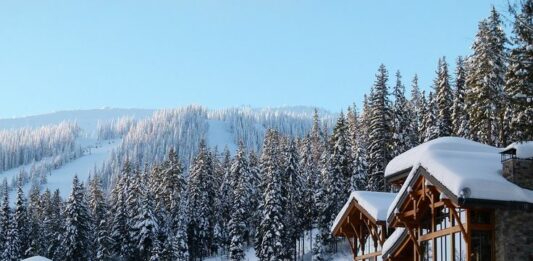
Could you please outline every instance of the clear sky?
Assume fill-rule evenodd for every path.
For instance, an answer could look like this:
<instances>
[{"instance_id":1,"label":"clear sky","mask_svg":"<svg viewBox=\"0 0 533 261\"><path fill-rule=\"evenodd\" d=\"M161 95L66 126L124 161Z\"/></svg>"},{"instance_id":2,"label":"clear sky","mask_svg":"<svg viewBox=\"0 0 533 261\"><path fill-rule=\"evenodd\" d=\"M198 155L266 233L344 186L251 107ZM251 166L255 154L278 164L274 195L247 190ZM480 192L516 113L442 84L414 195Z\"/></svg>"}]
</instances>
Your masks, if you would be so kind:
<instances>
[{"instance_id":1,"label":"clear sky","mask_svg":"<svg viewBox=\"0 0 533 261\"><path fill-rule=\"evenodd\" d=\"M392 76L399 68L407 87L414 73L418 73L422 87L428 89L434 77L438 57L445 55L451 63L459 55L468 54L480 20L488 15L493 3L500 12L506 12L506 1L457 0L431 1L281 0L114 1L107 0L75 1L42 0L27 1L8 0L0 2L0 118L38 114L60 110L100 108L105 106L135 108L169 108L195 103L214 108L248 105L255 107L294 105L320 106L331 111L339 111L354 102L359 103L372 84L379 64L384 62Z\"/></svg>"}]
</instances>

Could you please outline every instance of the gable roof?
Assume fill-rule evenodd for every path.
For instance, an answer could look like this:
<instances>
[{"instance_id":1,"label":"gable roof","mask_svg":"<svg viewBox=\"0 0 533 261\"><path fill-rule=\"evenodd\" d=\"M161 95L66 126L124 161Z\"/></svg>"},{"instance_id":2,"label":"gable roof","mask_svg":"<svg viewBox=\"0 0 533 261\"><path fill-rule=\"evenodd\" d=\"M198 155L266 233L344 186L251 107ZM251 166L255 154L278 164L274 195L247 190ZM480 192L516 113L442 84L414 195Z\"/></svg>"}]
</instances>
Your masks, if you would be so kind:
<instances>
[{"instance_id":1,"label":"gable roof","mask_svg":"<svg viewBox=\"0 0 533 261\"><path fill-rule=\"evenodd\" d=\"M333 233L339 225L342 220L348 213L353 202L357 203L363 209L365 214L368 214L371 219L377 222L385 222L387 218L387 211L391 203L394 199L396 197L396 193L381 192L365 191L353 191L350 195L347 201L341 210L338 214L331 228L331 232Z\"/></svg>"},{"instance_id":2,"label":"gable roof","mask_svg":"<svg viewBox=\"0 0 533 261\"><path fill-rule=\"evenodd\" d=\"M441 189L449 193L451 198L484 201L505 201L533 205L533 191L519 187L502 176L502 166L499 153L500 149L473 141L455 137L443 137L422 144L409 150L390 161L385 170L385 176L390 176L400 172L410 171L408 176L398 195L392 203L388 211L389 218L412 182L422 173L430 180L439 185Z\"/></svg>"}]
</instances>

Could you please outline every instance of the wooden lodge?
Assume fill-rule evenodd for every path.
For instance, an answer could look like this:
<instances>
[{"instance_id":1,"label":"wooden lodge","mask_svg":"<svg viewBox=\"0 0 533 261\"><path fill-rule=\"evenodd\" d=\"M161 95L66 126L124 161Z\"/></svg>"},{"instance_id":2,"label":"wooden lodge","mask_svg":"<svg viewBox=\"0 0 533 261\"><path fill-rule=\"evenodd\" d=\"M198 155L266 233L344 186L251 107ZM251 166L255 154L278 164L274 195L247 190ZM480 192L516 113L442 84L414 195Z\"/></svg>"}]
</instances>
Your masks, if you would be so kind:
<instances>
[{"instance_id":1,"label":"wooden lodge","mask_svg":"<svg viewBox=\"0 0 533 261\"><path fill-rule=\"evenodd\" d=\"M386 215L388 207L395 197L396 193L375 192L363 191L356 191L351 193L350 197L340 214L336 219L335 224L332 228L333 235L347 238L355 260L377 260L382 255L381 250L387 236Z\"/></svg>"},{"instance_id":2,"label":"wooden lodge","mask_svg":"<svg viewBox=\"0 0 533 261\"><path fill-rule=\"evenodd\" d=\"M383 201L390 201L385 217L378 219L369 214L379 207L383 208L381 204L359 203L366 198L364 193L379 193L379 192L354 192L338 216L332 228L332 235L339 237L344 237L349 241L355 260L411 260L480 261L533 260L533 142L513 145L503 150L460 138L445 137L437 139L420 145L398 156L389 163L385 172L385 179L395 193L381 193L385 195ZM389 195L394 195L392 201Z\"/></svg>"}]
</instances>

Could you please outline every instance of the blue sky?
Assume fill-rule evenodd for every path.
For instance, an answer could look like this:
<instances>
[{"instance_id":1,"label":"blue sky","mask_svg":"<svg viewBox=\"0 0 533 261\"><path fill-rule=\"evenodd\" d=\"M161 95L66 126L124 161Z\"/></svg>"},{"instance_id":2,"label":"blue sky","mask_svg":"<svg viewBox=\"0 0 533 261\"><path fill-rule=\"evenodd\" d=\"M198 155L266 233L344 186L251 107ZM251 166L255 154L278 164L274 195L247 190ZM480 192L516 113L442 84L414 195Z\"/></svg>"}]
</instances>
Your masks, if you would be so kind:
<instances>
[{"instance_id":1,"label":"blue sky","mask_svg":"<svg viewBox=\"0 0 533 261\"><path fill-rule=\"evenodd\" d=\"M359 103L372 84L379 64L384 63L392 76L399 68L407 86L414 74L418 72L422 88L429 88L435 73L438 58L445 55L452 63L458 55L468 54L480 20L488 15L493 3L499 11L506 12L506 1L466 1L462 0L440 1L391 1L255 0L139 1L45 1L8 1L0 2L0 118L38 114L60 110L99 108L105 106L135 108L168 108L194 103L214 108L248 105L255 107L294 105L318 106L333 111L339 111L354 102Z\"/></svg>"}]
</instances>

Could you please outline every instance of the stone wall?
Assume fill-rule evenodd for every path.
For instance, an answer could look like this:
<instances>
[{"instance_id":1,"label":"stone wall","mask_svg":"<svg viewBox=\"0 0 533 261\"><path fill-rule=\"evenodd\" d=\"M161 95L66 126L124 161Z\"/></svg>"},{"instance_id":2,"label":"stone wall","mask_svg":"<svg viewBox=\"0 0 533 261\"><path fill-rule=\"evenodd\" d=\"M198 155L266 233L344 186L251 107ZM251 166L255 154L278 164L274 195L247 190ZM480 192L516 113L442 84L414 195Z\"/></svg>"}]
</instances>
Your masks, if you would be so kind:
<instances>
[{"instance_id":1,"label":"stone wall","mask_svg":"<svg viewBox=\"0 0 533 261\"><path fill-rule=\"evenodd\" d=\"M510 159L503 162L503 176L508 180L516 184L521 187L528 189L533 190L533 160L517 159Z\"/></svg>"},{"instance_id":2,"label":"stone wall","mask_svg":"<svg viewBox=\"0 0 533 261\"><path fill-rule=\"evenodd\" d=\"M527 212L523 210L506 210L496 209L495 214L495 250L496 261L533 261L533 212Z\"/></svg>"}]
</instances>

